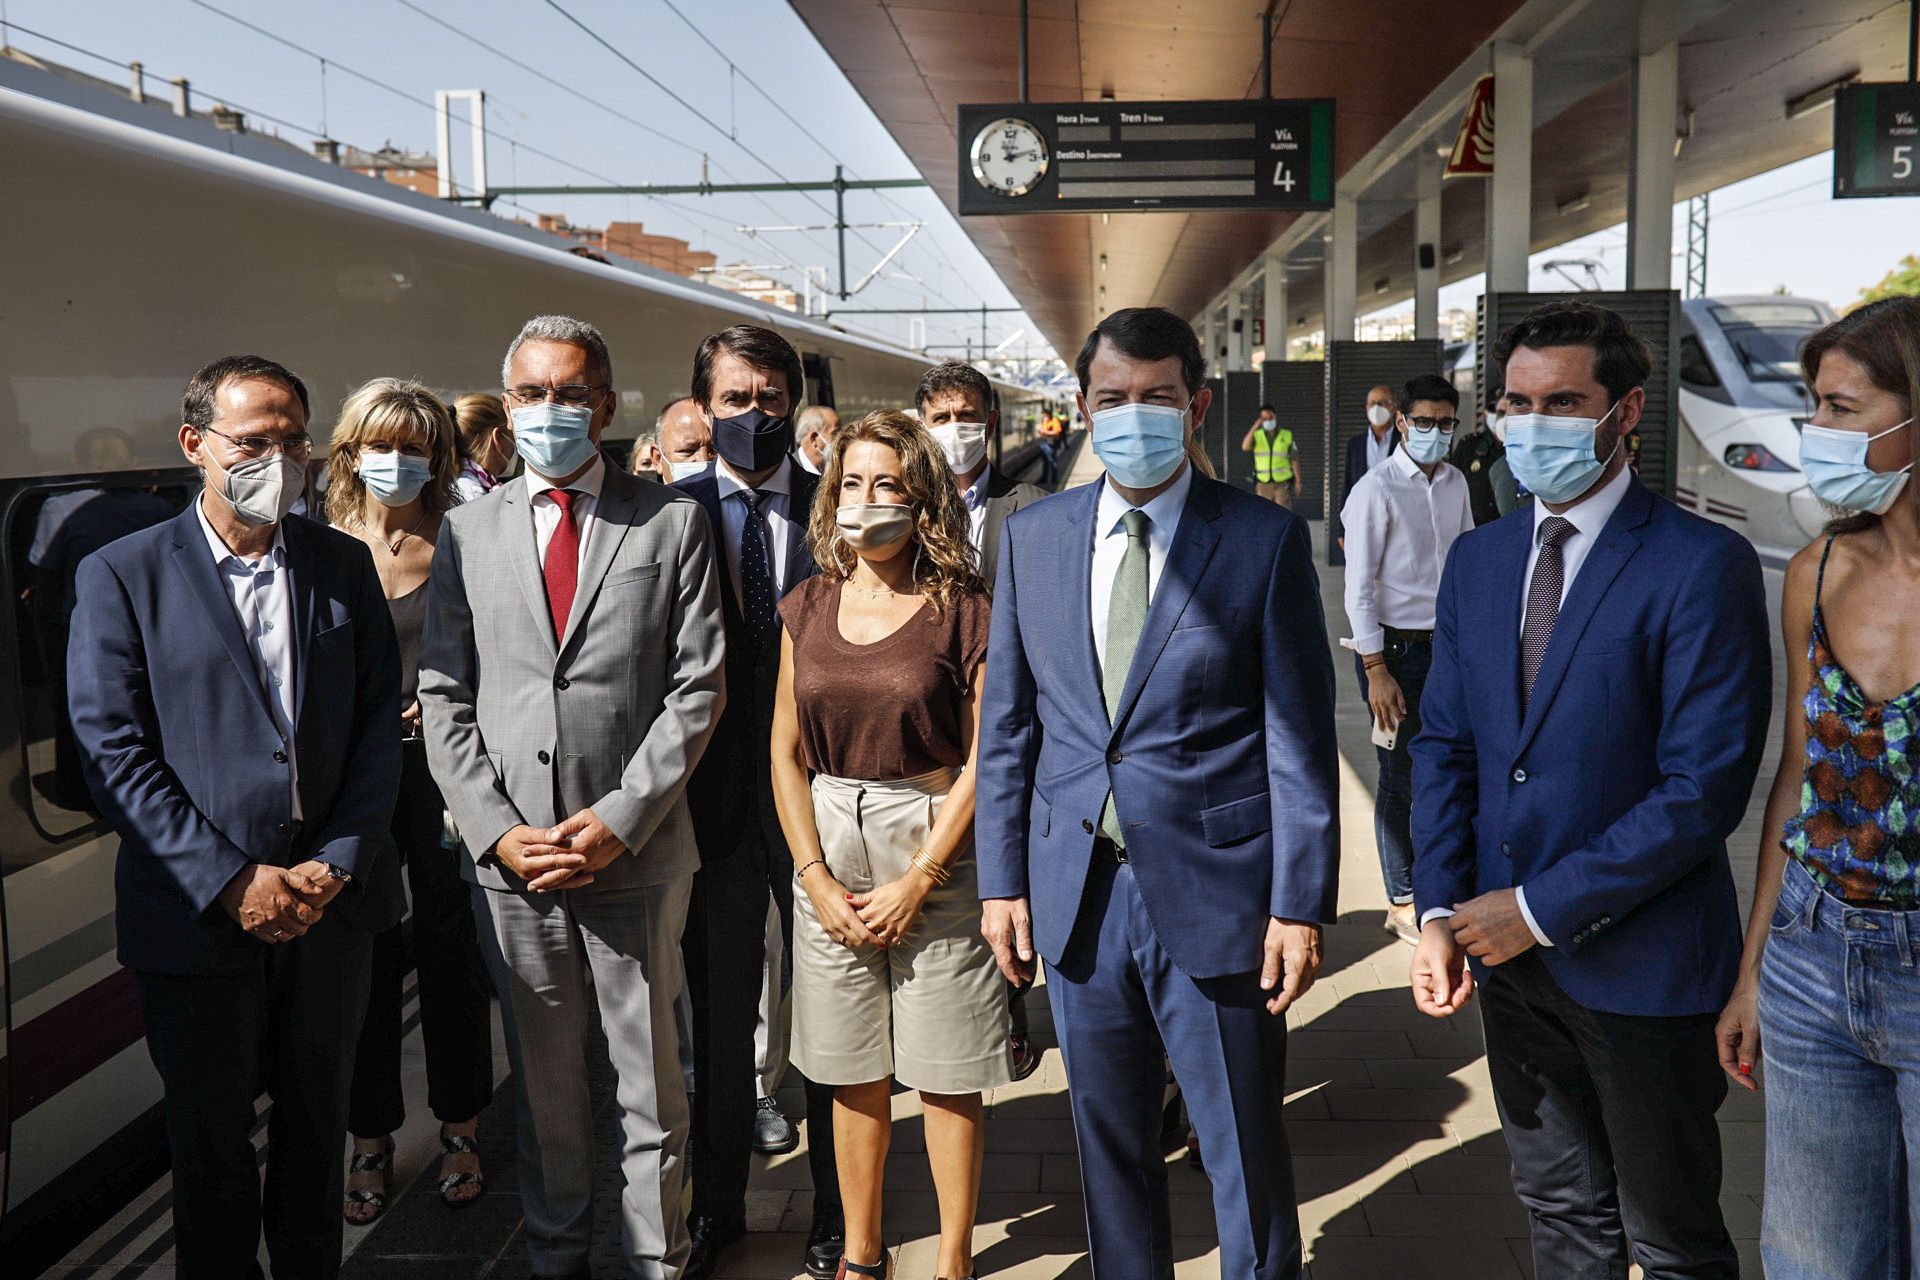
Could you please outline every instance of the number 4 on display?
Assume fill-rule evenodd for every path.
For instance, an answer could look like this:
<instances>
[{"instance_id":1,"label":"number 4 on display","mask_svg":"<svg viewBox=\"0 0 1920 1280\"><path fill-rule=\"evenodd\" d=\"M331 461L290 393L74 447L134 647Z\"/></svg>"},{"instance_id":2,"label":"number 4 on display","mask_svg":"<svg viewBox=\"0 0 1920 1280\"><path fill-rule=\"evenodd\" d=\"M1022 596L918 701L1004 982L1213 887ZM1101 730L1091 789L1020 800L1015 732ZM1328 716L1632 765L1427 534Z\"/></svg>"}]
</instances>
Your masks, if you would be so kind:
<instances>
[{"instance_id":1,"label":"number 4 on display","mask_svg":"<svg viewBox=\"0 0 1920 1280\"><path fill-rule=\"evenodd\" d=\"M1284 162L1278 162L1272 182L1274 186L1290 194L1295 186L1295 178L1288 171Z\"/></svg>"}]
</instances>

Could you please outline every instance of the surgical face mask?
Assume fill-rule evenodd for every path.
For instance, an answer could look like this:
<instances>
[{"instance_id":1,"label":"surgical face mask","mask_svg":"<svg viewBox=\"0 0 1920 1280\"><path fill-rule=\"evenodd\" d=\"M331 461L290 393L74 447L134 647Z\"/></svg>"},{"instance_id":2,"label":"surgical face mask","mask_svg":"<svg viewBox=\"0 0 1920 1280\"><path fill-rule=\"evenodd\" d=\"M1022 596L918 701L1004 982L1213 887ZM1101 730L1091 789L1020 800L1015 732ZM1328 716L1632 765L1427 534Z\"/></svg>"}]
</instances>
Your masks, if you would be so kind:
<instances>
[{"instance_id":1,"label":"surgical face mask","mask_svg":"<svg viewBox=\"0 0 1920 1280\"><path fill-rule=\"evenodd\" d=\"M1186 417L1187 408L1141 403L1122 404L1092 413L1092 445L1095 453L1115 482L1132 490L1153 488L1175 474L1185 457Z\"/></svg>"},{"instance_id":2,"label":"surgical face mask","mask_svg":"<svg viewBox=\"0 0 1920 1280\"><path fill-rule=\"evenodd\" d=\"M678 482L701 474L712 464L708 461L700 460L669 460L668 464L672 481Z\"/></svg>"},{"instance_id":3,"label":"surgical face mask","mask_svg":"<svg viewBox=\"0 0 1920 1280\"><path fill-rule=\"evenodd\" d=\"M1432 465L1447 458L1454 433L1436 428L1426 429L1410 427L1405 437L1404 445L1411 459L1417 464Z\"/></svg>"},{"instance_id":4,"label":"surgical face mask","mask_svg":"<svg viewBox=\"0 0 1920 1280\"><path fill-rule=\"evenodd\" d=\"M516 450L532 470L544 477L557 478L570 475L584 467L592 460L597 447L591 436L593 410L588 407L542 401L535 404L515 407L511 413Z\"/></svg>"},{"instance_id":5,"label":"surgical face mask","mask_svg":"<svg viewBox=\"0 0 1920 1280\"><path fill-rule=\"evenodd\" d=\"M986 426L982 423L954 422L930 428L930 433L939 445L952 471L957 475L964 475L972 471L984 460L986 452Z\"/></svg>"},{"instance_id":6,"label":"surgical face mask","mask_svg":"<svg viewBox=\"0 0 1920 1280\"><path fill-rule=\"evenodd\" d=\"M1507 459L1516 480L1530 492L1547 503L1564 503L1580 496L1611 463L1620 448L1620 438L1604 462L1596 456L1597 429L1617 407L1617 401L1600 419L1532 413L1507 415L1505 424Z\"/></svg>"},{"instance_id":7,"label":"surgical face mask","mask_svg":"<svg viewBox=\"0 0 1920 1280\"><path fill-rule=\"evenodd\" d=\"M914 523L912 507L904 504L854 503L839 506L836 516L836 526L840 534L855 551L868 553L883 550L899 542L911 533Z\"/></svg>"},{"instance_id":8,"label":"surgical face mask","mask_svg":"<svg viewBox=\"0 0 1920 1280\"><path fill-rule=\"evenodd\" d=\"M1504 444L1506 439L1506 415L1502 412L1497 412L1489 415L1488 420L1489 428L1496 439Z\"/></svg>"},{"instance_id":9,"label":"surgical face mask","mask_svg":"<svg viewBox=\"0 0 1920 1280\"><path fill-rule=\"evenodd\" d=\"M716 453L737 472L752 474L770 470L792 448L794 441L793 423L791 417L769 415L755 405L740 415L713 419L713 447Z\"/></svg>"},{"instance_id":10,"label":"surgical face mask","mask_svg":"<svg viewBox=\"0 0 1920 1280\"><path fill-rule=\"evenodd\" d=\"M1393 412L1389 407L1375 404L1367 407L1367 416L1370 423L1375 427L1381 427L1386 425L1392 420Z\"/></svg>"},{"instance_id":11,"label":"surgical face mask","mask_svg":"<svg viewBox=\"0 0 1920 1280\"><path fill-rule=\"evenodd\" d=\"M427 459L394 451L384 452L362 451L357 474L369 492L384 505L391 507L404 506L418 496L430 478L430 466Z\"/></svg>"},{"instance_id":12,"label":"surgical face mask","mask_svg":"<svg viewBox=\"0 0 1920 1280\"><path fill-rule=\"evenodd\" d=\"M230 506L242 523L255 527L273 526L285 518L304 495L305 470L301 463L280 452L225 468L223 480L215 490Z\"/></svg>"},{"instance_id":13,"label":"surgical face mask","mask_svg":"<svg viewBox=\"0 0 1920 1280\"><path fill-rule=\"evenodd\" d=\"M1801 444L1801 467L1815 496L1825 503L1848 510L1882 515L1889 510L1908 484L1913 463L1893 472L1875 472L1865 460L1871 441L1911 425L1912 417L1895 426L1874 434L1828 428L1810 424L1803 428Z\"/></svg>"}]
</instances>

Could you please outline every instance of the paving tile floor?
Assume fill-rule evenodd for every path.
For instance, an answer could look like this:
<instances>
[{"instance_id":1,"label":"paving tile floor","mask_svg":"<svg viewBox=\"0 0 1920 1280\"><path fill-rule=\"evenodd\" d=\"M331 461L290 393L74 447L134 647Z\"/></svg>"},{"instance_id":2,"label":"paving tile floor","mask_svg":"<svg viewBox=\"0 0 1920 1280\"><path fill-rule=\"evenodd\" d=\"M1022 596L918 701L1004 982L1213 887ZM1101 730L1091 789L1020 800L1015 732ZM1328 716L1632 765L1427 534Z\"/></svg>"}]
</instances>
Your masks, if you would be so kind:
<instances>
[{"instance_id":1,"label":"paving tile floor","mask_svg":"<svg viewBox=\"0 0 1920 1280\"><path fill-rule=\"evenodd\" d=\"M1321 980L1289 1014L1288 1122L1299 1185L1301 1222L1311 1280L1502 1280L1532 1276L1525 1216L1512 1194L1476 1016L1438 1022L1417 1015L1407 990L1410 949L1383 931L1384 903L1372 833L1373 755L1348 653L1339 649L1341 571L1321 564L1321 585L1339 686L1343 840L1338 923L1328 929ZM990 1096L983 1195L975 1241L979 1274L1018 1280L1089 1280L1077 1162L1066 1101L1066 1080L1042 989L1029 1005L1045 1059L1036 1075ZM405 1190L380 1225L350 1232L345 1277L500 1277L526 1274L511 1159L512 1116L509 1081L481 1128L491 1190L481 1205L455 1214L437 1203L432 1191L432 1128L417 1122L401 1135L399 1163ZM722 1280L786 1280L797 1275L812 1205L803 1150L754 1164L747 1240L724 1255ZM902 1093L894 1098L896 1133L888 1174L888 1235L899 1280L932 1280L937 1220L916 1098ZM1762 1138L1760 1100L1737 1091L1720 1113L1726 1170L1722 1200L1747 1273L1757 1277ZM1182 1156L1169 1170L1177 1277L1192 1280L1218 1275L1208 1183ZM145 1228L118 1250L109 1228L51 1275L171 1275L163 1218L149 1197ZM601 1110L595 1274L618 1275L614 1120L604 1065L595 1075ZM1735 879L1749 892L1765 777L1734 845ZM412 1098L420 1097L417 1036L409 1042ZM1780 574L1770 569L1766 577L1777 616ZM1776 654L1776 733L1784 661ZM795 1115L804 1104L789 1088L782 1099Z\"/></svg>"}]
</instances>

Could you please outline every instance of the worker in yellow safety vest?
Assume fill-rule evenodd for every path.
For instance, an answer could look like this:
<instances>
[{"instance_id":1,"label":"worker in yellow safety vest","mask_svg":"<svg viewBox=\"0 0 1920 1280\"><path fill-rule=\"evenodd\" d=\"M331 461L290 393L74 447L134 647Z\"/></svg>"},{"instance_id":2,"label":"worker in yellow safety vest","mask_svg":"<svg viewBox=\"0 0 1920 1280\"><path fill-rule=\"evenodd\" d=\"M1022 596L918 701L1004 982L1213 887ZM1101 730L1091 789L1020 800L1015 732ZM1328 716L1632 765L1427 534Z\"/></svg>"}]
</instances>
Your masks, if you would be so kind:
<instances>
[{"instance_id":1,"label":"worker in yellow safety vest","mask_svg":"<svg viewBox=\"0 0 1920 1280\"><path fill-rule=\"evenodd\" d=\"M1301 478L1294 433L1278 424L1276 411L1271 404L1263 404L1258 416L1244 437L1240 447L1242 453L1253 453L1256 484L1259 495L1283 506L1290 506L1299 488Z\"/></svg>"}]
</instances>

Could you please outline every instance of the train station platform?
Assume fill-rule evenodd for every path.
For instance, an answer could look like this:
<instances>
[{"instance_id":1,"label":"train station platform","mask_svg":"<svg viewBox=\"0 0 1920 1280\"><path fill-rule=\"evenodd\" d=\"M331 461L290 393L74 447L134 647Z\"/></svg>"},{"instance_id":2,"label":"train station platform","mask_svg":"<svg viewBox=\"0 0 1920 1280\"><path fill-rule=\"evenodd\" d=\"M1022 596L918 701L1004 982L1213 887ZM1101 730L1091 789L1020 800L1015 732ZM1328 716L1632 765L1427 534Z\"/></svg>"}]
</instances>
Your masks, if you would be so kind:
<instances>
[{"instance_id":1,"label":"train station platform","mask_svg":"<svg viewBox=\"0 0 1920 1280\"><path fill-rule=\"evenodd\" d=\"M1442 1023L1417 1014L1407 989L1410 948L1382 929L1385 908L1372 830L1374 755L1348 652L1340 650L1342 573L1321 565L1320 584L1338 681L1343 835L1338 923L1328 928L1319 983L1290 1012L1287 1119L1299 1185L1301 1222L1311 1280L1508 1280L1532 1276L1524 1213L1513 1195L1475 1012ZM1019 1280L1091 1277L1066 1081L1041 988L1029 1006L1045 1059L1037 1074L988 1097L985 1169L976 1240L977 1274ZM424 1107L424 1073L417 1030L406 1041L408 1126L398 1137L398 1199L371 1229L348 1229L347 1280L491 1280L527 1274L514 1172L512 1083L498 1054L501 1088L479 1129L489 1191L472 1209L448 1210L434 1194L435 1128ZM781 1280L797 1276L812 1204L804 1149L755 1163L748 1203L749 1236L724 1256L723 1280ZM937 1213L915 1094L898 1094L885 1230L899 1280L934 1277ZM48 1274L66 1277L173 1276L164 1179ZM1747 1273L1757 1276L1762 1156L1761 1100L1736 1089L1719 1114L1725 1154L1724 1207ZM1169 1167L1177 1276L1198 1280L1219 1274L1207 1180L1181 1155ZM600 1116L595 1275L618 1275L616 1121L605 1064L595 1077ZM1751 883L1767 773L1733 844L1735 876L1744 897ZM1072 484L1099 474L1090 450L1082 450L1069 475ZM1775 653L1775 739L1781 712L1784 660ZM1767 571L1770 607L1777 619L1781 574ZM804 1103L790 1086L780 1100L797 1117Z\"/></svg>"}]
</instances>

